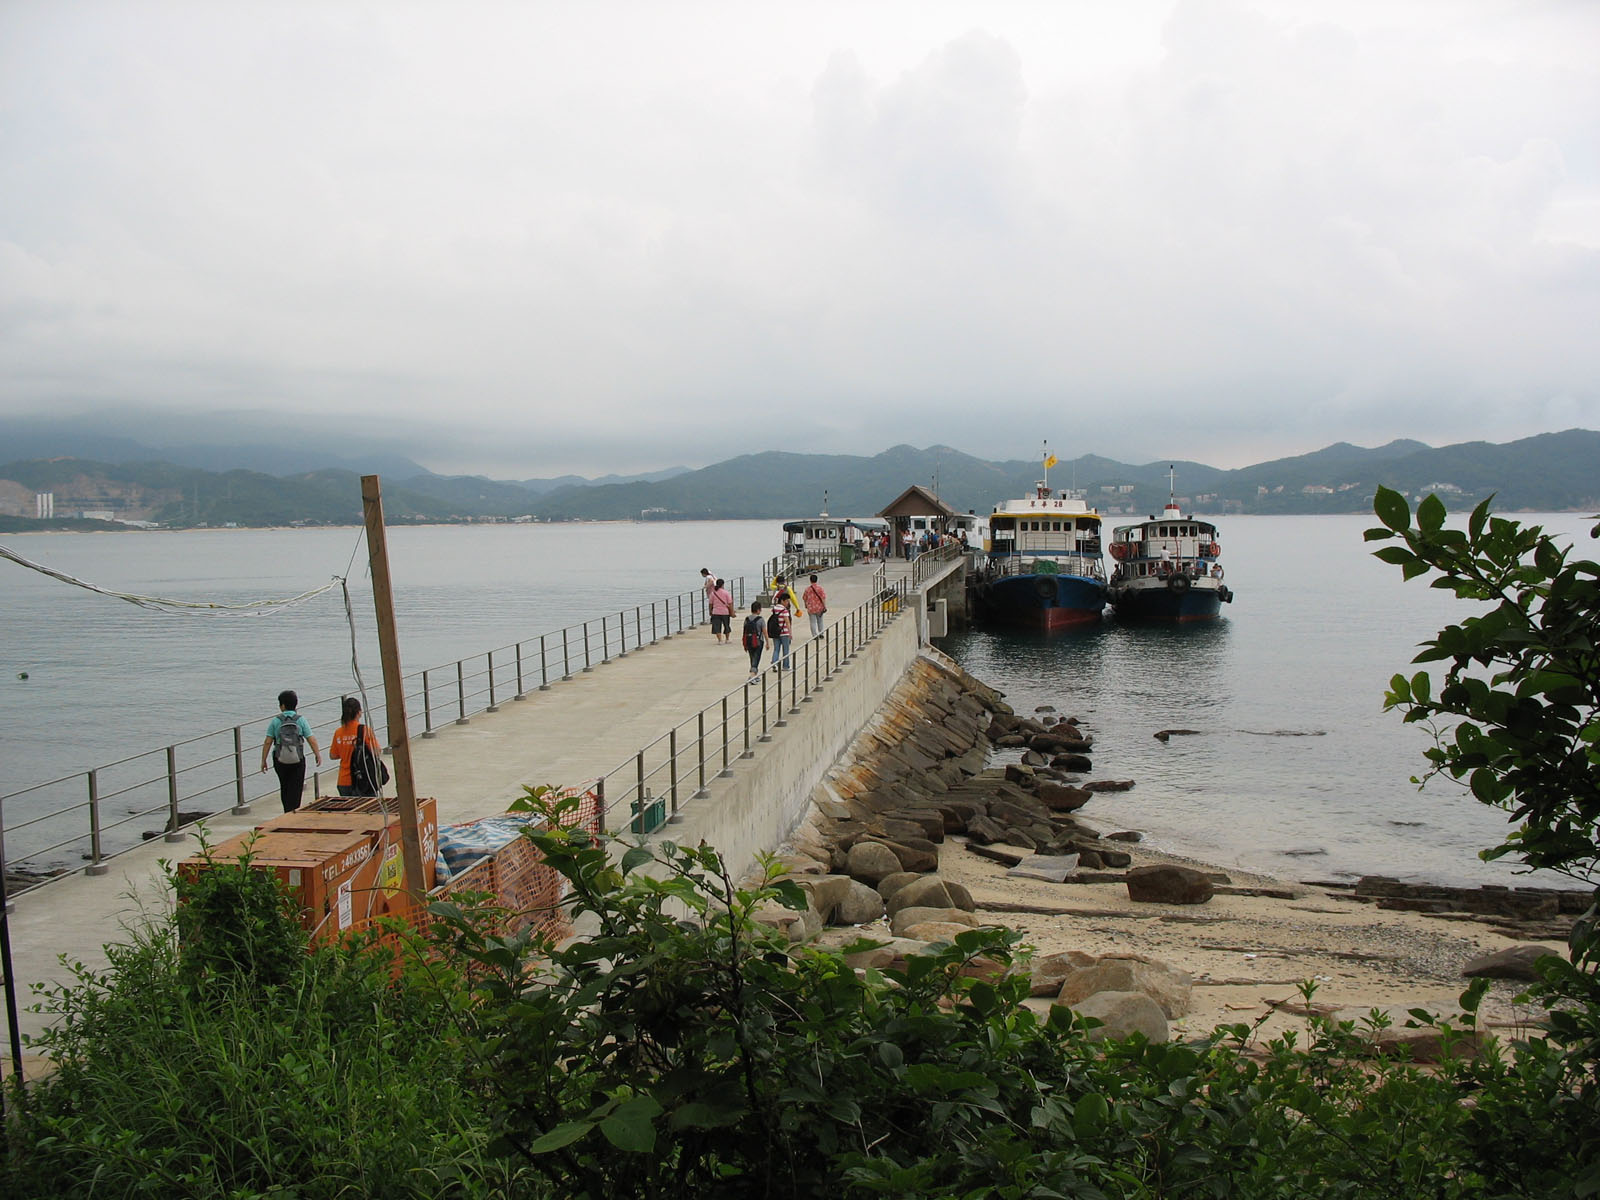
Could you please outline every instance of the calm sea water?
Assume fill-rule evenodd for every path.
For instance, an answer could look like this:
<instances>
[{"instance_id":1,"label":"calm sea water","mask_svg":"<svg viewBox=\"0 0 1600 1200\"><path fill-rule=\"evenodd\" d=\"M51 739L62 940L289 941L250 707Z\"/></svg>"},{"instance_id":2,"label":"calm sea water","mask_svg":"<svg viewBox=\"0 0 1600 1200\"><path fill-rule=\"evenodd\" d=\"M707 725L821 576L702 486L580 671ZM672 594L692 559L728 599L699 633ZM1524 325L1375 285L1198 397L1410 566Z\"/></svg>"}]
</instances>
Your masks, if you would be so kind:
<instances>
[{"instance_id":1,"label":"calm sea water","mask_svg":"<svg viewBox=\"0 0 1600 1200\"><path fill-rule=\"evenodd\" d=\"M1044 637L973 631L947 639L946 648L979 676L1005 691L1020 712L1045 703L1088 722L1097 736L1096 775L1137 780L1132 792L1097 797L1087 815L1103 827L1138 827L1159 847L1295 878L1325 878L1378 872L1457 883L1509 881L1509 868L1477 862L1476 851L1498 839L1502 819L1441 781L1420 793L1407 779L1422 769L1423 734L1381 710L1386 680L1409 663L1417 643L1460 613L1460 603L1373 560L1361 540L1362 517L1251 517L1223 522L1224 563L1237 598L1219 623L1176 630L1116 626ZM338 591L296 608L257 617L179 616L142 610L0 562L5 618L0 663L0 794L209 731L243 723L249 764L279 688L296 687L307 701L352 690L349 631ZM723 576L756 575L781 542L775 521L396 528L388 534L404 668L411 673L590 619L696 589L702 564ZM379 670L364 547L354 529L24 536L5 539L17 553L109 588L228 603L298 593L350 570L358 653L375 708ZM1588 530L1577 514L1535 518L1570 536ZM1150 735L1174 726L1200 731L1162 744Z\"/></svg>"}]
</instances>

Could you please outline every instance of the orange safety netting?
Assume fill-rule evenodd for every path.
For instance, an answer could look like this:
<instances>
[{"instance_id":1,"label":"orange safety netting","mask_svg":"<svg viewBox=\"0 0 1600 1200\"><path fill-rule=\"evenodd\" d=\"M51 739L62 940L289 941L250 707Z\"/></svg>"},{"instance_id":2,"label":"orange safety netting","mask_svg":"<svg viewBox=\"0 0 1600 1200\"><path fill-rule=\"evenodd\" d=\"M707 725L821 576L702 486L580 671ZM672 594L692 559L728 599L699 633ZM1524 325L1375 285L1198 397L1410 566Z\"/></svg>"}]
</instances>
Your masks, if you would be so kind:
<instances>
[{"instance_id":1,"label":"orange safety netting","mask_svg":"<svg viewBox=\"0 0 1600 1200\"><path fill-rule=\"evenodd\" d=\"M555 942L572 936L571 922L561 903L567 892L566 879L544 862L536 845L521 836L492 851L429 892L425 902L390 906L388 913L355 922L341 936L365 935L398 953L405 936L385 923L397 921L425 935L434 923L427 904L471 894L484 897L495 912L497 930L508 933L534 930ZM573 789L556 794L559 799L577 797L580 803L560 813L560 826L583 829L595 835L600 832L600 801L595 791Z\"/></svg>"}]
</instances>

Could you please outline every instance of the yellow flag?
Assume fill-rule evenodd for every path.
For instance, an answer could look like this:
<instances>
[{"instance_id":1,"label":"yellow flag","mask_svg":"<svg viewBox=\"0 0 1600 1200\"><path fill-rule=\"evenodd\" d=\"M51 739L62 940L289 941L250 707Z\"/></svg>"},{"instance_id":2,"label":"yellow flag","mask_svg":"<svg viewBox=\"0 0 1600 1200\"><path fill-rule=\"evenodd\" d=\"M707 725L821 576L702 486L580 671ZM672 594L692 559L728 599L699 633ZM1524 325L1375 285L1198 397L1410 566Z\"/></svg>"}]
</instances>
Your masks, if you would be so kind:
<instances>
[{"instance_id":1,"label":"yellow flag","mask_svg":"<svg viewBox=\"0 0 1600 1200\"><path fill-rule=\"evenodd\" d=\"M1045 460L1043 465L1047 469L1053 467L1057 464L1058 460L1055 455L1050 455Z\"/></svg>"}]
</instances>

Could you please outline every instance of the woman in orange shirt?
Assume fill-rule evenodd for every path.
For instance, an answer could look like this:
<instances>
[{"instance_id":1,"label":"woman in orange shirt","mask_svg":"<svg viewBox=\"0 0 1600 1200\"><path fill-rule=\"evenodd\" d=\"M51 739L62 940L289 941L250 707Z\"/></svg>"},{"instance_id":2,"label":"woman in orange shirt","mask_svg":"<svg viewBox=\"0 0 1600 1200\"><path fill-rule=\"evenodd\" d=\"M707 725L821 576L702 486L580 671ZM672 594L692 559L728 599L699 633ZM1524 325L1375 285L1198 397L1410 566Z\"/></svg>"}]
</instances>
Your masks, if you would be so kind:
<instances>
[{"instance_id":1,"label":"woman in orange shirt","mask_svg":"<svg viewBox=\"0 0 1600 1200\"><path fill-rule=\"evenodd\" d=\"M341 725L333 736L329 748L329 755L339 762L339 769L337 791L342 796L352 796L365 793L367 789L358 789L352 784L351 767L351 755L356 745L358 730L364 731L366 744L377 757L374 761L381 762L382 748L371 728L361 724L361 705L359 699L353 696L345 696L342 702Z\"/></svg>"}]
</instances>

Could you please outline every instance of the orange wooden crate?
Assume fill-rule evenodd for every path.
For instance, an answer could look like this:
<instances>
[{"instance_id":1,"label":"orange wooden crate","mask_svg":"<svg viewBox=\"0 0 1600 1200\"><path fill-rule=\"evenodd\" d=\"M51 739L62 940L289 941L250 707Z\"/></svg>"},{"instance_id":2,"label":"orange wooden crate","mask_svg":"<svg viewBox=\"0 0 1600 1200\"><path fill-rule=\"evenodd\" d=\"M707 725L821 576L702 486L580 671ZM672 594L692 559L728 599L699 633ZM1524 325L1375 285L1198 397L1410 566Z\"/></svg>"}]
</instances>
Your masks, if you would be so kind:
<instances>
[{"instance_id":1,"label":"orange wooden crate","mask_svg":"<svg viewBox=\"0 0 1600 1200\"><path fill-rule=\"evenodd\" d=\"M176 865L180 878L192 879L215 864L234 862L248 852L252 869L273 872L298 904L301 923L317 940L326 940L350 928L376 911L380 893L377 888L379 863L369 834L349 832L294 833L266 831L242 834L213 848L209 856L192 856Z\"/></svg>"},{"instance_id":2,"label":"orange wooden crate","mask_svg":"<svg viewBox=\"0 0 1600 1200\"><path fill-rule=\"evenodd\" d=\"M378 883L382 891L376 913L392 913L411 907L402 890L404 877L400 845L400 819L391 800L387 814L380 810L374 798L340 798L349 801L359 801L361 805L335 808L309 807L275 817L257 828L277 832L347 832L362 833L370 838L379 859ZM438 857L437 800L431 797L417 798L418 826L425 889L433 889Z\"/></svg>"}]
</instances>

